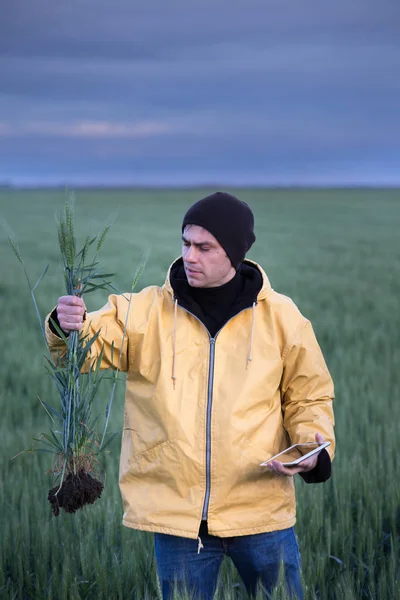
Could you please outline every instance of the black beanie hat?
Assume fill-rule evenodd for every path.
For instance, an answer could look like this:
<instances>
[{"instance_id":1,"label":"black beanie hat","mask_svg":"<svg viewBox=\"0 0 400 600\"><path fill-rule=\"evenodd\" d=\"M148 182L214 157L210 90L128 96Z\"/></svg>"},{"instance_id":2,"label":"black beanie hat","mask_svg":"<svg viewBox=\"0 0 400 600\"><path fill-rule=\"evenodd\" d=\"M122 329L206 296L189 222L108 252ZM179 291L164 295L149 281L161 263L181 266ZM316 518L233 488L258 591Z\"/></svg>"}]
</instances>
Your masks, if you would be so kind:
<instances>
[{"instance_id":1,"label":"black beanie hat","mask_svg":"<svg viewBox=\"0 0 400 600\"><path fill-rule=\"evenodd\" d=\"M182 233L187 225L198 225L210 232L217 240L224 249L236 271L256 238L254 234L254 217L249 205L226 192L217 192L198 201L190 207L183 219Z\"/></svg>"}]
</instances>

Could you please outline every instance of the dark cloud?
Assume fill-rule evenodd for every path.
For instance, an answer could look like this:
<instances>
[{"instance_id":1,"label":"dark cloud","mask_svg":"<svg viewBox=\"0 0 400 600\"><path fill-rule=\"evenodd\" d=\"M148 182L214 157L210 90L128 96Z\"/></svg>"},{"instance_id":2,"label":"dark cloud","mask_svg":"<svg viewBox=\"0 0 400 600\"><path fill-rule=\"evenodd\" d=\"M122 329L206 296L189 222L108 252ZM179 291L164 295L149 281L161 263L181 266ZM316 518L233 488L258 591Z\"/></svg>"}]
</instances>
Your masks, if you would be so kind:
<instances>
[{"instance_id":1,"label":"dark cloud","mask_svg":"<svg viewBox=\"0 0 400 600\"><path fill-rule=\"evenodd\" d=\"M333 3L322 0L273 0L267 3L263 0L199 0L189 3L185 0L173 1L155 0L140 4L131 0L71 0L63 4L42 0L13 2L8 0L8 5L2 16L0 50L12 55L45 56L73 56L81 58L107 57L117 59L150 58L166 56L169 52L179 57L183 51L193 53L210 45L217 46L221 43L247 43L250 38L266 44L329 40L357 43L361 40L398 42L400 9L396 0L384 0L378 4L368 0L339 0Z\"/></svg>"},{"instance_id":2,"label":"dark cloud","mask_svg":"<svg viewBox=\"0 0 400 600\"><path fill-rule=\"evenodd\" d=\"M154 0L137 6L130 0L72 0L63 4L43 0L8 2L0 23L0 178L130 178L146 176L148 180L175 177L177 182L193 178L237 177L269 180L308 176L323 174L340 179L356 172L369 178L398 173L400 128L398 113L400 101L400 9L395 1L385 0L378 5L370 0L306 1L289 0L253 1L206 0L195 2Z\"/></svg>"}]
</instances>

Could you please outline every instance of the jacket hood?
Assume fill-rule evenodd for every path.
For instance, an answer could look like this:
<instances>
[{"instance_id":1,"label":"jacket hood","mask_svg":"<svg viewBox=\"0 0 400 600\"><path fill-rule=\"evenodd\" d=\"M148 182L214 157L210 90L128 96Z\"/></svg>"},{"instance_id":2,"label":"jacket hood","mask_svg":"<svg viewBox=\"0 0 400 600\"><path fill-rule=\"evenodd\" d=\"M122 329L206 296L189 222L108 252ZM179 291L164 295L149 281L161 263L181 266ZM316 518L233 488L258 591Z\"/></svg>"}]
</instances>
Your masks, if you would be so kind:
<instances>
[{"instance_id":1,"label":"jacket hood","mask_svg":"<svg viewBox=\"0 0 400 600\"><path fill-rule=\"evenodd\" d=\"M273 290L269 280L265 272L259 264L246 258L241 265L242 267L242 272L247 281L248 281L249 287L253 288L254 294L254 301L264 300ZM187 281L184 270L182 257L180 256L172 263L168 270L164 286L167 291L174 297L176 285L175 282L180 280Z\"/></svg>"}]
</instances>

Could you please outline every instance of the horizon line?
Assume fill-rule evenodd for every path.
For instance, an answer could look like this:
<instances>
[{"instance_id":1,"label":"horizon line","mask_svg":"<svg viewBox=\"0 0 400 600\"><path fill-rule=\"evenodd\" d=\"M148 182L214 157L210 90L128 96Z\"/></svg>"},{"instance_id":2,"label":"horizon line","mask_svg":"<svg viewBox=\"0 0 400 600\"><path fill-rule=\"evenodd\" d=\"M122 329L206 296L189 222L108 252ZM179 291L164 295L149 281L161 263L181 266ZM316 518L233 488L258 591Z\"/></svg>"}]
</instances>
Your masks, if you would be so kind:
<instances>
[{"instance_id":1,"label":"horizon line","mask_svg":"<svg viewBox=\"0 0 400 600\"><path fill-rule=\"evenodd\" d=\"M290 184L286 183L266 184L240 184L218 183L190 184L114 184L89 183L87 184L82 183L76 184L53 184L40 183L34 184L0 183L0 191L13 190L62 190L71 192L76 190L179 190L216 189L226 188L246 190L281 189L394 189L392 190L400 189L400 182L396 183L300 183L296 183Z\"/></svg>"}]
</instances>

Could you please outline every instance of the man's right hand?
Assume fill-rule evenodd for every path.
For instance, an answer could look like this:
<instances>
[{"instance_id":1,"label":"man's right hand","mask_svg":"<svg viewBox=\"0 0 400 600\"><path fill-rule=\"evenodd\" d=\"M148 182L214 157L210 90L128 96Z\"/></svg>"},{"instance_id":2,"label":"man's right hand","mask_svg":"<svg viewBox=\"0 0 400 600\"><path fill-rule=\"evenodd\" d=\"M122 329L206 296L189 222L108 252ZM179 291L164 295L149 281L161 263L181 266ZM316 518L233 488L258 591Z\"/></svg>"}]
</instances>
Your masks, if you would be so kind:
<instances>
[{"instance_id":1,"label":"man's right hand","mask_svg":"<svg viewBox=\"0 0 400 600\"><path fill-rule=\"evenodd\" d=\"M57 310L57 317L61 328L66 332L73 330L78 330L82 327L86 311L86 307L83 299L77 296L70 296L63 296L58 299Z\"/></svg>"}]
</instances>

